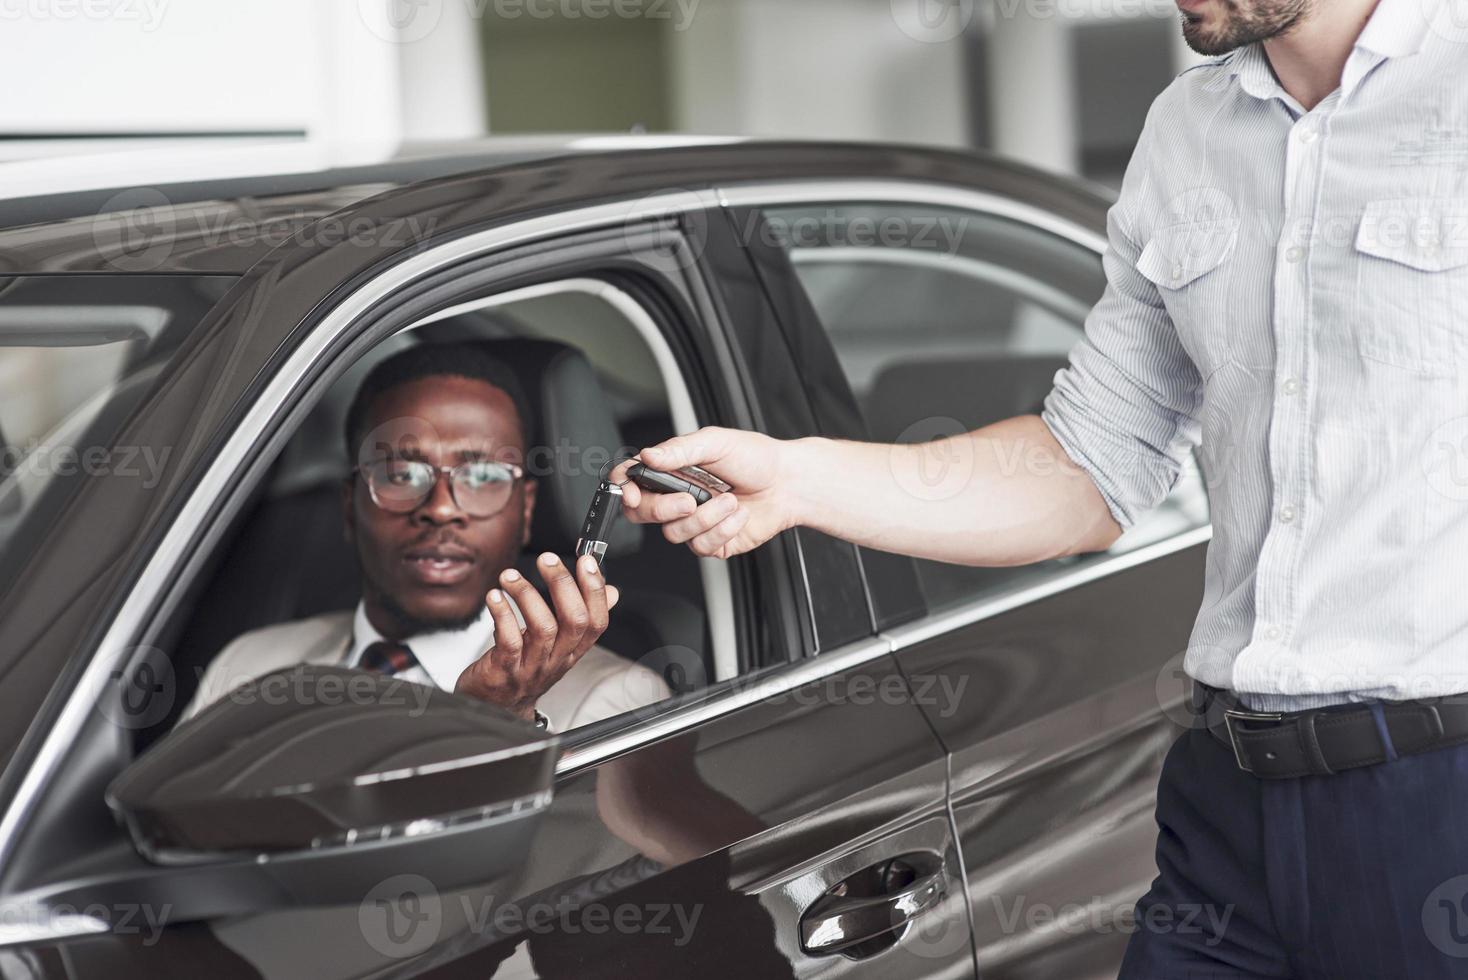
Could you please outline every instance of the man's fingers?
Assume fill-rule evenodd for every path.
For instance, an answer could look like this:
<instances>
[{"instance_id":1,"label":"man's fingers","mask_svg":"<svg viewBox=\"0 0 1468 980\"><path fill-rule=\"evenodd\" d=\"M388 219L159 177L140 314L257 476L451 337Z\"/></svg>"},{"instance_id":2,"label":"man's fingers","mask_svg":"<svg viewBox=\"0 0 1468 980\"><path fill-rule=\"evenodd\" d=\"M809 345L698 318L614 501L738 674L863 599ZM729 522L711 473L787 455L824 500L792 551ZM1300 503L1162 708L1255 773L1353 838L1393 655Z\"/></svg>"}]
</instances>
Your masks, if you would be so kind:
<instances>
[{"instance_id":1,"label":"man's fingers","mask_svg":"<svg viewBox=\"0 0 1468 980\"><path fill-rule=\"evenodd\" d=\"M581 590L573 576L559 557L551 553L540 555L537 566L548 587L555 610L555 646L558 651L577 649L589 623L589 615Z\"/></svg>"},{"instance_id":2,"label":"man's fingers","mask_svg":"<svg viewBox=\"0 0 1468 980\"><path fill-rule=\"evenodd\" d=\"M522 653L523 639L519 623L508 599L500 589L491 589L486 599L486 603L495 624L494 649L498 651L501 662L509 669L518 663Z\"/></svg>"},{"instance_id":3,"label":"man's fingers","mask_svg":"<svg viewBox=\"0 0 1468 980\"><path fill-rule=\"evenodd\" d=\"M715 527L691 539L689 543L690 548L698 555L708 557L718 556L725 545L732 541L747 524L750 517L749 511L743 508L739 508Z\"/></svg>"},{"instance_id":4,"label":"man's fingers","mask_svg":"<svg viewBox=\"0 0 1468 980\"><path fill-rule=\"evenodd\" d=\"M535 587L515 569L507 569L501 573L500 581L502 586L513 598L525 621L525 650L521 659L533 656L539 657L549 649L557 633L556 618Z\"/></svg>"},{"instance_id":5,"label":"man's fingers","mask_svg":"<svg viewBox=\"0 0 1468 980\"><path fill-rule=\"evenodd\" d=\"M664 536L672 543L681 543L690 541L694 538L712 529L735 512L738 506L737 497L732 492L717 495L691 512L688 516L666 522L663 529ZM691 502L693 498L687 494L677 494L672 496L684 497Z\"/></svg>"},{"instance_id":6,"label":"man's fingers","mask_svg":"<svg viewBox=\"0 0 1468 980\"><path fill-rule=\"evenodd\" d=\"M608 600L607 604L609 610L615 607L620 598L620 590L615 586L608 584L606 588Z\"/></svg>"},{"instance_id":7,"label":"man's fingers","mask_svg":"<svg viewBox=\"0 0 1468 980\"><path fill-rule=\"evenodd\" d=\"M593 640L604 632L608 624L608 601L606 583L593 556L585 555L580 558L577 564L577 576L588 617L588 625L586 633Z\"/></svg>"},{"instance_id":8,"label":"man's fingers","mask_svg":"<svg viewBox=\"0 0 1468 980\"><path fill-rule=\"evenodd\" d=\"M631 483L624 490L624 511L629 519L637 523L654 523L663 524L693 514L698 505L691 494L681 492L668 494L652 493L643 493Z\"/></svg>"},{"instance_id":9,"label":"man's fingers","mask_svg":"<svg viewBox=\"0 0 1468 980\"><path fill-rule=\"evenodd\" d=\"M648 465L656 469L667 471L691 465L704 465L717 462L730 448L729 430L718 427L708 426L688 434L673 437L654 446L642 450L638 455Z\"/></svg>"}]
</instances>

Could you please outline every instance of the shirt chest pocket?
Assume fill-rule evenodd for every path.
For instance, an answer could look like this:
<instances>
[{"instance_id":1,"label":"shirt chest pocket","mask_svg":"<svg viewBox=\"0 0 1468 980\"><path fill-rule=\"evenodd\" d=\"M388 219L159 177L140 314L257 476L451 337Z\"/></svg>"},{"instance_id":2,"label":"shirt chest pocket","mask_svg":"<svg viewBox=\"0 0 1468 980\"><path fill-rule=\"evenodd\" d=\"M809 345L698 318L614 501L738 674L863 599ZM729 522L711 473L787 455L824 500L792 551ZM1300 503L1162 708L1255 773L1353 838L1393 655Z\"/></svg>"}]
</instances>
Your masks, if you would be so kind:
<instances>
[{"instance_id":1,"label":"shirt chest pocket","mask_svg":"<svg viewBox=\"0 0 1468 980\"><path fill-rule=\"evenodd\" d=\"M1468 224L1468 198L1407 198L1368 202L1356 236L1352 331L1360 356L1426 377L1453 377L1468 363Z\"/></svg>"},{"instance_id":2,"label":"shirt chest pocket","mask_svg":"<svg viewBox=\"0 0 1468 980\"><path fill-rule=\"evenodd\" d=\"M1205 378L1238 354L1235 348L1241 342L1230 314L1229 294L1233 277L1228 260L1237 248L1240 224L1235 216L1207 220L1173 223L1157 228L1137 259L1137 271L1157 286L1180 337Z\"/></svg>"}]
</instances>

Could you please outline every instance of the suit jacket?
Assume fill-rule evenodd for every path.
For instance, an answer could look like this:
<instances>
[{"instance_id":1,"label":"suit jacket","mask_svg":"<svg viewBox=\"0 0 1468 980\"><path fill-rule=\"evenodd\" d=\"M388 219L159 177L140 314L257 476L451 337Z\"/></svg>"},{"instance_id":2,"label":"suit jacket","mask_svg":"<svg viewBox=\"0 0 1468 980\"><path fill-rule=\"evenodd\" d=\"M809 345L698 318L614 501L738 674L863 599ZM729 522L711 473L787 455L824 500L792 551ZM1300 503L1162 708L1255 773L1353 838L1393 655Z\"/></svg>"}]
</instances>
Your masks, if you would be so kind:
<instances>
[{"instance_id":1,"label":"suit jacket","mask_svg":"<svg viewBox=\"0 0 1468 980\"><path fill-rule=\"evenodd\" d=\"M353 612L345 611L263 628L239 636L214 658L201 678L199 688L180 720L186 720L243 683L273 671L305 664L343 664L350 648ZM541 696L537 706L554 731L566 731L654 703L669 697L670 691L660 675L598 646L592 646L562 678Z\"/></svg>"}]
</instances>

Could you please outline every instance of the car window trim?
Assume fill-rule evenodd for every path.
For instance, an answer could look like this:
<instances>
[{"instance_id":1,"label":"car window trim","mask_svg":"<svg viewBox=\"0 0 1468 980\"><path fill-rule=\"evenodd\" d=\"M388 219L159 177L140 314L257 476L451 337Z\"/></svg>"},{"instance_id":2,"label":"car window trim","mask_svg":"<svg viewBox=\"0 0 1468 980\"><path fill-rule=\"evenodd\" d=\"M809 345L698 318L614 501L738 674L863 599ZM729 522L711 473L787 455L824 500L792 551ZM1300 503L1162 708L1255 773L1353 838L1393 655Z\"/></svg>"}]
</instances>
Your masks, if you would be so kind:
<instances>
[{"instance_id":1,"label":"car window trim","mask_svg":"<svg viewBox=\"0 0 1468 980\"><path fill-rule=\"evenodd\" d=\"M828 203L858 204L867 203L915 204L972 211L1017 221L1058 235L1101 254L1108 244L1105 236L1085 226L1032 205L987 192L950 185L929 184L912 181L851 178L847 179L818 179L772 183L725 184L716 190L720 204L726 207L767 208L777 206Z\"/></svg>"}]
</instances>

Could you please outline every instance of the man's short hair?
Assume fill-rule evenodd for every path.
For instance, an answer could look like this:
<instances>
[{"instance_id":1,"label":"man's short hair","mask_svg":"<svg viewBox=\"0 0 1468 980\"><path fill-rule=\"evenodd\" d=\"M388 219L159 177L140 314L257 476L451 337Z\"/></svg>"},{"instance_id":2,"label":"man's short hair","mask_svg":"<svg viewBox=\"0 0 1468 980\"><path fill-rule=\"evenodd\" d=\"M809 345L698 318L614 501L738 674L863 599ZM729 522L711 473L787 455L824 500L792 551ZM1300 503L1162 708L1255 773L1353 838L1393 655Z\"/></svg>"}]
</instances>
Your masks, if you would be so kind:
<instances>
[{"instance_id":1,"label":"man's short hair","mask_svg":"<svg viewBox=\"0 0 1468 980\"><path fill-rule=\"evenodd\" d=\"M384 393L401 385L429 377L451 376L483 381L503 391L510 397L518 414L523 438L528 443L534 430L529 402L515 372L479 345L471 342L418 344L388 358L373 367L357 390L346 417L344 430L348 460L355 460L358 447L372 403Z\"/></svg>"}]
</instances>

